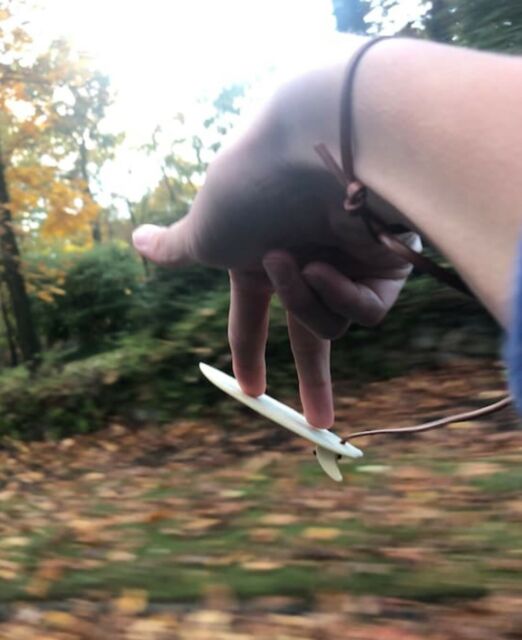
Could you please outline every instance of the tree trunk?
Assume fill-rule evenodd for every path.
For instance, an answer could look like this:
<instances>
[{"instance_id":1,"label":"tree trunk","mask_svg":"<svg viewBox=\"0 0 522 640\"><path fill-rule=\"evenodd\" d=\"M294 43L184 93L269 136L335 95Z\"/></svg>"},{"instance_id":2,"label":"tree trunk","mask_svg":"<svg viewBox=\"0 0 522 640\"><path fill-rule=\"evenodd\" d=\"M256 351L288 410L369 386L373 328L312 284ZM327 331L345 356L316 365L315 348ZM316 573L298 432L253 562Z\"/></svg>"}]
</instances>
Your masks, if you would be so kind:
<instances>
[{"instance_id":1,"label":"tree trunk","mask_svg":"<svg viewBox=\"0 0 522 640\"><path fill-rule=\"evenodd\" d=\"M8 344L10 356L10 365L15 368L18 364L18 356L14 332L8 310L4 295L3 284L0 282L0 307L5 328L6 333L6 337Z\"/></svg>"},{"instance_id":2,"label":"tree trunk","mask_svg":"<svg viewBox=\"0 0 522 640\"><path fill-rule=\"evenodd\" d=\"M26 291L25 282L20 267L20 255L16 237L12 225L12 218L9 206L10 201L3 162L0 159L0 243L1 261L4 272L4 277L10 296L16 326L18 342L23 360L36 366L40 350L40 347L32 316L29 298Z\"/></svg>"},{"instance_id":3,"label":"tree trunk","mask_svg":"<svg viewBox=\"0 0 522 640\"><path fill-rule=\"evenodd\" d=\"M91 230L93 242L96 244L100 244L102 239L101 232L101 226L99 218L97 218L91 223L91 227L92 231Z\"/></svg>"},{"instance_id":4,"label":"tree trunk","mask_svg":"<svg viewBox=\"0 0 522 640\"><path fill-rule=\"evenodd\" d=\"M88 150L84 140L82 137L79 148L79 166L82 178L85 184L85 192L92 200L92 193L90 187L89 173L87 168L88 162ZM101 229L101 221L99 215L91 224L91 230L93 242L97 244L101 243L102 238Z\"/></svg>"}]
</instances>

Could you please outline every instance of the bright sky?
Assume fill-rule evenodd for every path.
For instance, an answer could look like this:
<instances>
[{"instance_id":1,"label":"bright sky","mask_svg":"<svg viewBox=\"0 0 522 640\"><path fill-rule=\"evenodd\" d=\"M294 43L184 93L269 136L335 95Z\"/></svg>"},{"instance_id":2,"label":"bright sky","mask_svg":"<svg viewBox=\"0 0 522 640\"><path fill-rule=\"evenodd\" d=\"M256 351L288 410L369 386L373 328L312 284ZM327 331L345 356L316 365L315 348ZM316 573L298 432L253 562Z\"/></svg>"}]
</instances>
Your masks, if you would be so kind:
<instances>
[{"instance_id":1,"label":"bright sky","mask_svg":"<svg viewBox=\"0 0 522 640\"><path fill-rule=\"evenodd\" d=\"M323 43L336 36L331 0L43 0L46 8L46 18L54 24L54 30L69 35L76 46L94 55L99 60L99 66L111 76L122 97L132 101L126 122L132 123L132 116L160 118L182 108L196 96L217 93L225 84L239 80L248 80L271 66L279 64L289 66L304 56L308 57L314 43Z\"/></svg>"},{"instance_id":2,"label":"bright sky","mask_svg":"<svg viewBox=\"0 0 522 640\"><path fill-rule=\"evenodd\" d=\"M45 8L45 24L42 28L68 37L76 47L93 56L99 69L108 74L117 93L117 100L111 114L112 126L127 133L127 141L117 160L103 175L107 191L124 191L132 199L140 197L147 186L153 185L158 169L131 149L149 141L153 127L169 120L178 112L197 114L196 100L205 96L214 98L225 85L235 82L262 82L265 88L285 76L296 73L329 57L333 49L346 45L346 37L336 33L331 0L40 0ZM405 12L418 5L418 0L403 0ZM129 180L128 168L133 166L133 179Z\"/></svg>"}]
</instances>

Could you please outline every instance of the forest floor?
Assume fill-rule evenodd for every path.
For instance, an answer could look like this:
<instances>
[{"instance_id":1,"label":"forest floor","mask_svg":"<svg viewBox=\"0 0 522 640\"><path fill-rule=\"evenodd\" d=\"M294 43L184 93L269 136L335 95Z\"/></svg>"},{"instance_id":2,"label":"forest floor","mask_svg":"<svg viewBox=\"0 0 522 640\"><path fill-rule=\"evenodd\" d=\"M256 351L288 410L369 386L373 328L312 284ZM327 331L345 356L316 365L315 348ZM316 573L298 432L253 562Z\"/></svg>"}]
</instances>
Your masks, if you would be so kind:
<instances>
[{"instance_id":1,"label":"forest floor","mask_svg":"<svg viewBox=\"0 0 522 640\"><path fill-rule=\"evenodd\" d=\"M335 484L318 468L308 443L238 407L225 421L173 421L170 425L137 429L114 423L102 431L55 442L4 441L0 454L0 638L8 640L143 639L240 640L259 639L447 640L522 639L522 431L511 408L477 422L459 422L441 430L413 436L381 436L358 441L366 457L343 464L344 484ZM451 366L370 384L355 398L348 381L336 385L338 434L369 427L399 426L479 406L503 395L504 385L500 364L490 361L464 360Z\"/></svg>"}]
</instances>

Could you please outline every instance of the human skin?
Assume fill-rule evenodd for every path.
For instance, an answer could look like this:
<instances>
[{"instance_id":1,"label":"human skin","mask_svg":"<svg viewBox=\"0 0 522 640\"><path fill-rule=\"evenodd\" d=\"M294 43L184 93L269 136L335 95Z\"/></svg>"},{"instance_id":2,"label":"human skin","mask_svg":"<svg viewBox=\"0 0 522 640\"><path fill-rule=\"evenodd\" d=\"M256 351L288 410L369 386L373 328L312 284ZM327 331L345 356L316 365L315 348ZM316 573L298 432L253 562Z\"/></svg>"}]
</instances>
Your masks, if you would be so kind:
<instances>
[{"instance_id":1,"label":"human skin","mask_svg":"<svg viewBox=\"0 0 522 640\"><path fill-rule=\"evenodd\" d=\"M351 322L372 326L381 320L394 303L411 267L374 241L359 218L343 210L344 193L313 150L316 143L324 142L338 160L340 155L339 125L341 95L349 54L336 64L306 74L282 86L251 126L210 165L206 181L186 218L166 229L145 225L134 233L134 246L148 259L174 267L194 261L229 270L231 285L229 336L235 374L244 392L257 396L265 390L264 351L268 333L268 305L275 291L288 311L288 327L299 380L304 413L311 424L328 428L334 419L329 360L330 340L345 332ZM365 54L356 73L352 133L356 176L370 188L370 204L390 222L400 222L429 238L450 260L467 283L502 324L507 325L512 274L522 210L522 59L397 38L378 43ZM403 238L411 245L419 249L418 237L413 232Z\"/></svg>"}]
</instances>

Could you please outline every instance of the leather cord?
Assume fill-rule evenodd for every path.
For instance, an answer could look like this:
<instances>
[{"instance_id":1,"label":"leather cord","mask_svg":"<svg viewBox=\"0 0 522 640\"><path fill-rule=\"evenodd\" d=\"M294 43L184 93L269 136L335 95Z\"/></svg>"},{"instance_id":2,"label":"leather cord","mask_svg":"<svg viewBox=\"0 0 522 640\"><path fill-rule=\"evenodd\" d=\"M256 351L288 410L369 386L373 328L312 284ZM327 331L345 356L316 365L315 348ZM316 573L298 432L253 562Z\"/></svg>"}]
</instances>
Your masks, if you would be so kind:
<instances>
[{"instance_id":1,"label":"leather cord","mask_svg":"<svg viewBox=\"0 0 522 640\"><path fill-rule=\"evenodd\" d=\"M354 155L352 130L353 116L353 102L354 86L357 70L360 62L369 49L381 42L390 38L383 36L375 38L369 40L359 48L351 59L344 82L341 98L341 107L340 111L341 115L340 130L341 154L342 165L344 172L344 177L349 183L356 182L356 178L354 164Z\"/></svg>"},{"instance_id":2,"label":"leather cord","mask_svg":"<svg viewBox=\"0 0 522 640\"><path fill-rule=\"evenodd\" d=\"M478 409L451 415L428 422L406 427L378 429L367 430L353 433L344 439L343 442L366 436L396 434L413 433L431 430L443 427L453 423L471 420L490 414L510 405L512 401L511 396L506 396L495 402Z\"/></svg>"},{"instance_id":3,"label":"leather cord","mask_svg":"<svg viewBox=\"0 0 522 640\"><path fill-rule=\"evenodd\" d=\"M473 295L467 286L458 275L451 271L442 267L432 260L415 251L395 237L383 220L374 212L369 210L366 204L366 188L356 177L354 162L353 109L354 102L353 98L355 81L359 64L368 50L381 42L390 38L383 36L369 40L357 50L351 61L345 79L341 97L341 107L340 138L341 148L342 170L334 172L338 179L342 176L342 184L346 190L347 198L344 206L348 211L359 214L374 237L391 250L398 254L420 271L431 275L438 280L467 295ZM332 162L338 164L331 157L330 167ZM323 153L329 153L325 146Z\"/></svg>"},{"instance_id":4,"label":"leather cord","mask_svg":"<svg viewBox=\"0 0 522 640\"><path fill-rule=\"evenodd\" d=\"M474 297L470 290L458 275L448 269L443 268L434 261L412 249L393 234L389 226L373 211L366 206L366 187L355 178L350 181L345 175L326 146L322 143L315 146L316 151L326 166L336 177L346 191L347 197L343 206L350 214L359 214L374 239L384 245L410 263L420 272L429 274L436 279L469 296ZM349 166L353 166L351 159Z\"/></svg>"},{"instance_id":5,"label":"leather cord","mask_svg":"<svg viewBox=\"0 0 522 640\"><path fill-rule=\"evenodd\" d=\"M458 275L409 247L393 234L392 228L367 206L367 187L356 178L354 162L353 137L353 92L358 66L365 53L372 47L387 38L379 37L366 42L354 55L349 66L343 88L341 102L341 119L340 128L342 169L324 143L314 146L316 151L323 161L326 167L337 179L345 191L346 195L344 207L348 214L360 216L372 237L415 267L419 271L430 275L439 281L469 296L473 296L468 287ZM499 401L473 411L453 415L426 423L400 428L370 430L351 434L345 441L358 437L375 435L419 432L442 427L450 423L481 416L495 412L509 405L512 401L512 397L508 395Z\"/></svg>"}]
</instances>

